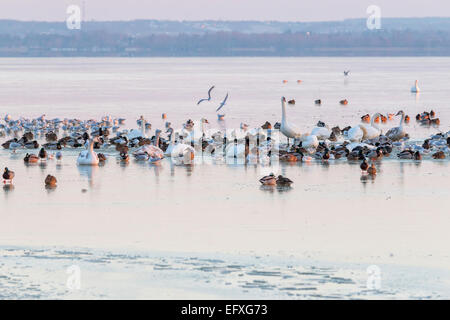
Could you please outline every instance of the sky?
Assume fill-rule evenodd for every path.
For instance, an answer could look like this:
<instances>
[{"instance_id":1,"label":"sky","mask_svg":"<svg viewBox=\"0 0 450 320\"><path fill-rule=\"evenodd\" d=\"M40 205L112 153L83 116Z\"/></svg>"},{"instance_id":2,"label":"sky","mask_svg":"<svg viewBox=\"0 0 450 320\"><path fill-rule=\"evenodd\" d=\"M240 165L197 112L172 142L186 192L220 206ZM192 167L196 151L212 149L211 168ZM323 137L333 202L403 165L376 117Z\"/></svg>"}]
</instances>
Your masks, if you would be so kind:
<instances>
[{"instance_id":1,"label":"sky","mask_svg":"<svg viewBox=\"0 0 450 320\"><path fill-rule=\"evenodd\" d=\"M122 20L145 19L192 20L266 20L289 21L333 21L351 18L366 18L369 14L365 13L369 5L376 5L380 7L382 17L450 17L450 0L309 0L0 0L0 19L8 19L46 21L64 21L67 17L66 8L71 5L85 6L85 20Z\"/></svg>"}]
</instances>

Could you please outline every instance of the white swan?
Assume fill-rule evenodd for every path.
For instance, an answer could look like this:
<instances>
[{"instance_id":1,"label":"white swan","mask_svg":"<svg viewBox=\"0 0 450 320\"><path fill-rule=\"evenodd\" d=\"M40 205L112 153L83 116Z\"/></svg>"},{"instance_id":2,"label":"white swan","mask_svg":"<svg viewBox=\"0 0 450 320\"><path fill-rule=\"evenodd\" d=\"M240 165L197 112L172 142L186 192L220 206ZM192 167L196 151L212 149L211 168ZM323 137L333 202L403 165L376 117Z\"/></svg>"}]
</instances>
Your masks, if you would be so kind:
<instances>
[{"instance_id":1,"label":"white swan","mask_svg":"<svg viewBox=\"0 0 450 320\"><path fill-rule=\"evenodd\" d=\"M231 143L226 146L226 157L229 158L244 158L245 156L245 144L243 143L237 143L237 141L236 141L232 143Z\"/></svg>"},{"instance_id":2,"label":"white swan","mask_svg":"<svg viewBox=\"0 0 450 320\"><path fill-rule=\"evenodd\" d=\"M195 156L195 149L191 146L183 143L179 143L175 145L174 146L171 155L172 160L177 164L192 164Z\"/></svg>"},{"instance_id":3,"label":"white swan","mask_svg":"<svg viewBox=\"0 0 450 320\"><path fill-rule=\"evenodd\" d=\"M398 127L391 128L386 134L387 137L394 141L397 141L401 139L406 136L406 132L403 126L404 122L405 114L401 109L396 115L396 116L400 115L402 116Z\"/></svg>"},{"instance_id":4,"label":"white swan","mask_svg":"<svg viewBox=\"0 0 450 320\"><path fill-rule=\"evenodd\" d=\"M317 136L313 135L306 135L308 136L303 136L301 139L301 143L302 147L307 149L310 148L317 148L319 144L319 140L318 140Z\"/></svg>"},{"instance_id":5,"label":"white swan","mask_svg":"<svg viewBox=\"0 0 450 320\"><path fill-rule=\"evenodd\" d=\"M352 142L359 142L363 139L365 130L367 129L361 124L359 124L355 126L350 128L347 133L347 138Z\"/></svg>"},{"instance_id":6,"label":"white swan","mask_svg":"<svg viewBox=\"0 0 450 320\"><path fill-rule=\"evenodd\" d=\"M99 164L99 160L97 154L93 151L94 143L93 138L86 143L86 150L82 151L79 155L77 160L77 164L80 165L90 165L95 166Z\"/></svg>"},{"instance_id":7,"label":"white swan","mask_svg":"<svg viewBox=\"0 0 450 320\"><path fill-rule=\"evenodd\" d=\"M330 138L331 132L327 127L321 127L317 126L311 131L311 135L315 135L318 139L323 140Z\"/></svg>"},{"instance_id":8,"label":"white swan","mask_svg":"<svg viewBox=\"0 0 450 320\"><path fill-rule=\"evenodd\" d=\"M289 143L289 138L296 139L294 138L299 138L301 137L301 133L299 129L294 126L293 126L287 122L286 115L286 101L285 97L281 97L282 109L282 120L280 128L280 131L286 136L288 140L288 145Z\"/></svg>"},{"instance_id":9,"label":"white swan","mask_svg":"<svg viewBox=\"0 0 450 320\"><path fill-rule=\"evenodd\" d=\"M375 122L374 122L376 118L380 117L381 119L381 114L379 113L377 113L372 117L370 125L366 125L362 124L366 130L365 131L362 139L364 140L369 139L373 139L381 135L381 130Z\"/></svg>"},{"instance_id":10,"label":"white swan","mask_svg":"<svg viewBox=\"0 0 450 320\"><path fill-rule=\"evenodd\" d=\"M412 94L413 93L417 93L420 92L420 89L418 85L418 79L417 81L416 79L415 84L411 89Z\"/></svg>"}]
</instances>

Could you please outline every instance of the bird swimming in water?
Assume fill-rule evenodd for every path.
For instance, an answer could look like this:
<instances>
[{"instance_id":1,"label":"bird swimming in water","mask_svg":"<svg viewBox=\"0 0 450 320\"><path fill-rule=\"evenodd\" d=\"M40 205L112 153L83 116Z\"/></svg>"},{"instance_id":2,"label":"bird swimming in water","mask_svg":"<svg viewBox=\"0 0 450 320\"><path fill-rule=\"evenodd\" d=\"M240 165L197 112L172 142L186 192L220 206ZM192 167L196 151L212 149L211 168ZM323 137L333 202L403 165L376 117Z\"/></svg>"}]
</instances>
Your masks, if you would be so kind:
<instances>
[{"instance_id":1,"label":"bird swimming in water","mask_svg":"<svg viewBox=\"0 0 450 320\"><path fill-rule=\"evenodd\" d=\"M46 179L45 180L45 186L48 187L56 187L57 180L54 176L50 175L47 175Z\"/></svg>"},{"instance_id":2,"label":"bird swimming in water","mask_svg":"<svg viewBox=\"0 0 450 320\"><path fill-rule=\"evenodd\" d=\"M277 183L277 179L273 173L269 174L271 175L265 176L259 180L263 185L276 185Z\"/></svg>"},{"instance_id":3,"label":"bird swimming in water","mask_svg":"<svg viewBox=\"0 0 450 320\"><path fill-rule=\"evenodd\" d=\"M224 99L220 104L218 108L216 109L216 113L217 112L225 105L229 95L228 92L226 96Z\"/></svg>"},{"instance_id":4,"label":"bird swimming in water","mask_svg":"<svg viewBox=\"0 0 450 320\"><path fill-rule=\"evenodd\" d=\"M369 168L368 168L367 172L371 175L373 176L377 174L377 171L373 162Z\"/></svg>"},{"instance_id":5,"label":"bird swimming in water","mask_svg":"<svg viewBox=\"0 0 450 320\"><path fill-rule=\"evenodd\" d=\"M215 87L216 86L212 86L208 91L208 98L204 98L199 100L197 103L198 106L201 102L206 101L210 101L211 99L211 92Z\"/></svg>"},{"instance_id":6,"label":"bird swimming in water","mask_svg":"<svg viewBox=\"0 0 450 320\"><path fill-rule=\"evenodd\" d=\"M12 183L12 181L15 176L15 173L12 171L11 171L6 167L4 170L3 176L2 176L4 180L4 183L5 185L8 180L11 185Z\"/></svg>"},{"instance_id":7,"label":"bird swimming in water","mask_svg":"<svg viewBox=\"0 0 450 320\"><path fill-rule=\"evenodd\" d=\"M44 148L41 148L39 152L39 157L41 160L42 161L46 160L47 157L47 153Z\"/></svg>"},{"instance_id":8,"label":"bird swimming in water","mask_svg":"<svg viewBox=\"0 0 450 320\"><path fill-rule=\"evenodd\" d=\"M293 181L286 177L284 177L281 175L279 175L276 180L276 182L277 186L288 187L293 183Z\"/></svg>"},{"instance_id":9,"label":"bird swimming in water","mask_svg":"<svg viewBox=\"0 0 450 320\"><path fill-rule=\"evenodd\" d=\"M348 76L350 72L350 70L344 70L343 74L344 72L344 76Z\"/></svg>"},{"instance_id":10,"label":"bird swimming in water","mask_svg":"<svg viewBox=\"0 0 450 320\"><path fill-rule=\"evenodd\" d=\"M367 171L369 167L369 165L366 159L364 159L360 166L360 167L363 172L367 172Z\"/></svg>"}]
</instances>

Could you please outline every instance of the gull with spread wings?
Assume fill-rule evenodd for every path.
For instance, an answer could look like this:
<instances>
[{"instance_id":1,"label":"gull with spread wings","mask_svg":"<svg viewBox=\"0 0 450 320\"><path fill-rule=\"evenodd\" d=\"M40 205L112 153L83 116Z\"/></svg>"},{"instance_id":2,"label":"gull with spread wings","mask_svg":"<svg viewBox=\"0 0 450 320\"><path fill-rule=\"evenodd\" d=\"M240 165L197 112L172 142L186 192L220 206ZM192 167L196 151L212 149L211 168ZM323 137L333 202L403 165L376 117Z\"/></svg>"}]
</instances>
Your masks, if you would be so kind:
<instances>
[{"instance_id":1,"label":"gull with spread wings","mask_svg":"<svg viewBox=\"0 0 450 320\"><path fill-rule=\"evenodd\" d=\"M225 105L229 95L228 96L228 92L226 96L224 99L220 104L220 106L216 109L216 113L218 111Z\"/></svg>"},{"instance_id":2,"label":"gull with spread wings","mask_svg":"<svg viewBox=\"0 0 450 320\"><path fill-rule=\"evenodd\" d=\"M204 98L198 101L197 105L199 105L201 102L206 101L210 101L211 99L211 92L214 88L216 86L212 86L208 91L208 98Z\"/></svg>"}]
</instances>

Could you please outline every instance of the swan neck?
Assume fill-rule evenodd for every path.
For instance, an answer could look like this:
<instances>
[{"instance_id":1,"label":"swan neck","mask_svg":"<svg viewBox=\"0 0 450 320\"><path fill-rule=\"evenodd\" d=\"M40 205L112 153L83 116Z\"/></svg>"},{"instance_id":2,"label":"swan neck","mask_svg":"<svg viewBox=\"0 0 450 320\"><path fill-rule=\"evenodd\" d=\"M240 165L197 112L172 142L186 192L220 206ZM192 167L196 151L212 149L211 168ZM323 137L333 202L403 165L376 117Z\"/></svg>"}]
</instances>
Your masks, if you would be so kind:
<instances>
[{"instance_id":1,"label":"swan neck","mask_svg":"<svg viewBox=\"0 0 450 320\"><path fill-rule=\"evenodd\" d=\"M399 126L402 127L404 122L405 115L403 112L402 114Z\"/></svg>"},{"instance_id":2,"label":"swan neck","mask_svg":"<svg viewBox=\"0 0 450 320\"><path fill-rule=\"evenodd\" d=\"M284 101L282 101L282 122L285 122L286 118L286 102Z\"/></svg>"}]
</instances>

